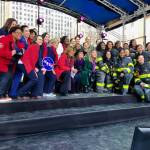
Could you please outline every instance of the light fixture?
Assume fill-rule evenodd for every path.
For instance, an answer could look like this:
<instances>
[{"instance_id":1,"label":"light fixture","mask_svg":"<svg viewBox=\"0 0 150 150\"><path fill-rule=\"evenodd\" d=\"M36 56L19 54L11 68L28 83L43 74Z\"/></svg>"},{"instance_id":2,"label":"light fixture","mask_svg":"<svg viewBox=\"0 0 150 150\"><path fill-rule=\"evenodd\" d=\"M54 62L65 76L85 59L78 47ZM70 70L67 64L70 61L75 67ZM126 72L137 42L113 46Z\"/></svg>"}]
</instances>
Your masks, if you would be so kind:
<instances>
[{"instance_id":1,"label":"light fixture","mask_svg":"<svg viewBox=\"0 0 150 150\"><path fill-rule=\"evenodd\" d=\"M37 24L39 25L43 25L42 24L44 21L44 19L42 18L38 18L37 20Z\"/></svg>"},{"instance_id":2,"label":"light fixture","mask_svg":"<svg viewBox=\"0 0 150 150\"><path fill-rule=\"evenodd\" d=\"M44 3L46 1L44 0L38 0L37 2L40 4Z\"/></svg>"},{"instance_id":3,"label":"light fixture","mask_svg":"<svg viewBox=\"0 0 150 150\"><path fill-rule=\"evenodd\" d=\"M84 16L80 16L77 20L78 24L79 23L85 20L86 18Z\"/></svg>"},{"instance_id":4,"label":"light fixture","mask_svg":"<svg viewBox=\"0 0 150 150\"><path fill-rule=\"evenodd\" d=\"M105 39L107 35L108 34L104 32L103 31L100 35L102 39Z\"/></svg>"},{"instance_id":5,"label":"light fixture","mask_svg":"<svg viewBox=\"0 0 150 150\"><path fill-rule=\"evenodd\" d=\"M83 38L84 34L83 36L83 33L80 33L79 35L80 39Z\"/></svg>"}]
</instances>

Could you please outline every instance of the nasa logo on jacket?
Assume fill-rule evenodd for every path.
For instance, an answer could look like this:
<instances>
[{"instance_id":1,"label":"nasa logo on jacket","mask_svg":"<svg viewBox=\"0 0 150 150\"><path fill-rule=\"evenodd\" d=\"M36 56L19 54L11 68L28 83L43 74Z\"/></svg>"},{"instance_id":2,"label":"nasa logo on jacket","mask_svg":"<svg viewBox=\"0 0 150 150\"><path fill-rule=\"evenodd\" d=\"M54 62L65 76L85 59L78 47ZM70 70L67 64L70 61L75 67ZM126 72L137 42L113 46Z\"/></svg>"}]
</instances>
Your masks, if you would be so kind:
<instances>
[{"instance_id":1,"label":"nasa logo on jacket","mask_svg":"<svg viewBox=\"0 0 150 150\"><path fill-rule=\"evenodd\" d=\"M48 71L52 71L54 68L54 62L52 58L50 57L46 57L42 60L42 64L43 68L44 68Z\"/></svg>"}]
</instances>

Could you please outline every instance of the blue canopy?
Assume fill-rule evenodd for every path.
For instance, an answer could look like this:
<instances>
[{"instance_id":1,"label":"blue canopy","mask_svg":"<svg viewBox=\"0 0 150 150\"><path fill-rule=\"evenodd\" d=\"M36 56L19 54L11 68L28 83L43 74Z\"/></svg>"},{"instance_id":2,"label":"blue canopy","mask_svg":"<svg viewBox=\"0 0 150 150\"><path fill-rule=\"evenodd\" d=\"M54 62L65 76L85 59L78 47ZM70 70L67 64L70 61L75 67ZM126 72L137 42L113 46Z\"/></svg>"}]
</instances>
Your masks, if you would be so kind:
<instances>
[{"instance_id":1,"label":"blue canopy","mask_svg":"<svg viewBox=\"0 0 150 150\"><path fill-rule=\"evenodd\" d=\"M94 26L99 25L104 25L106 26L111 23L109 22L113 23L120 20L121 14L110 7L106 5L102 2L102 0L45 0L46 4L42 4L42 5L55 9L60 10L73 16L79 18L77 17L83 16L86 18L85 21L86 22ZM131 15L136 11L138 10L138 6L131 0L107 0L111 5L117 8L123 12L129 15ZM25 0L21 0L19 1L31 3L35 3L39 0L31 0L33 1ZM150 4L150 0L141 0L141 3L142 2L148 5ZM50 3L55 4L52 6L47 4L52 4ZM60 8L65 8L65 10ZM138 0L136 1L140 1L140 0ZM104 1L106 0L103 0ZM53 7L54 6L56 7Z\"/></svg>"},{"instance_id":2,"label":"blue canopy","mask_svg":"<svg viewBox=\"0 0 150 150\"><path fill-rule=\"evenodd\" d=\"M102 0L49 0L49 2L52 2L58 4L56 5L60 5L68 10L70 10L80 15L85 17L87 22L89 20L97 24L98 25L106 25L111 22L118 21L120 20L121 14L107 6L100 1ZM111 5L116 7L124 12L128 15L132 15L135 11L137 11L139 7L131 0L107 0ZM148 5L150 4L150 0L141 0L141 4L143 2L146 6L146 4Z\"/></svg>"}]
</instances>

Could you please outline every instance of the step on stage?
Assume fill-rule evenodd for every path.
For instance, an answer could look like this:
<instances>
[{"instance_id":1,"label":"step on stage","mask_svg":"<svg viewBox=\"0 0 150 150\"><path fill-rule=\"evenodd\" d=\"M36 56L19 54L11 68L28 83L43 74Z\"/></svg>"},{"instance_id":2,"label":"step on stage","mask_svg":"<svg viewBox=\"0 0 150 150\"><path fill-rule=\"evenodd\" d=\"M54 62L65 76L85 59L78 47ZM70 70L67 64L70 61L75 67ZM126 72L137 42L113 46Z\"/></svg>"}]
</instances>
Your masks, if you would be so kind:
<instances>
[{"instance_id":1,"label":"step on stage","mask_svg":"<svg viewBox=\"0 0 150 150\"><path fill-rule=\"evenodd\" d=\"M136 97L129 95L125 96L112 94L113 95L103 95L92 93L90 94L73 94L66 97L60 97L58 96L54 98L43 98L39 100L32 100L32 99L21 101L23 100L16 100L9 102L0 102L0 140L4 140L24 135L40 133L41 132L46 132L60 130L70 129L82 127L95 126L105 125L119 122L131 120L148 117L150 116L150 104L146 103L137 103Z\"/></svg>"}]
</instances>

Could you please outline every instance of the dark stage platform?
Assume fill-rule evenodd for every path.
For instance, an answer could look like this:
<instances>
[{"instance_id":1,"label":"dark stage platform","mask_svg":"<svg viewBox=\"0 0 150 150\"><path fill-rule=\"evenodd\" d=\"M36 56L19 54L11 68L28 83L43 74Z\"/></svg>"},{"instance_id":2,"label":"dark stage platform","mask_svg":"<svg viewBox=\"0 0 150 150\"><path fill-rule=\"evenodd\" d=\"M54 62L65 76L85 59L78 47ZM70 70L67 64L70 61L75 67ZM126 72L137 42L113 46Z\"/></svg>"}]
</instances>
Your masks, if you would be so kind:
<instances>
[{"instance_id":1,"label":"dark stage platform","mask_svg":"<svg viewBox=\"0 0 150 150\"><path fill-rule=\"evenodd\" d=\"M134 132L135 126L150 126L150 118L144 118L146 119L141 119L114 124L103 126L76 129L72 130L59 131L53 132L42 133L14 139L8 141L4 141L0 142L0 150L130 150L133 136Z\"/></svg>"},{"instance_id":2,"label":"dark stage platform","mask_svg":"<svg viewBox=\"0 0 150 150\"><path fill-rule=\"evenodd\" d=\"M12 113L19 112L26 112L38 110L53 109L63 108L78 107L86 107L94 105L109 104L128 103L133 103L137 101L135 97L131 95L125 96L113 94L104 94L90 93L88 94L71 94L67 96L58 96L51 98L44 97L41 99L37 100L33 99L25 100L15 100L8 102L4 102L0 101L0 114Z\"/></svg>"},{"instance_id":3,"label":"dark stage platform","mask_svg":"<svg viewBox=\"0 0 150 150\"><path fill-rule=\"evenodd\" d=\"M30 99L25 101L21 101L16 100L9 102L0 102L0 140L4 140L16 137L17 136L22 136L30 134L36 134L36 133L70 129L84 127L96 126L100 126L120 122L131 120L135 120L141 118L150 117L150 104L144 103L137 103L136 97L129 95L125 96L113 94L111 95L103 95L92 93L89 94L73 94L66 97L60 97L58 96L54 98L44 98L40 100L34 100Z\"/></svg>"}]
</instances>

